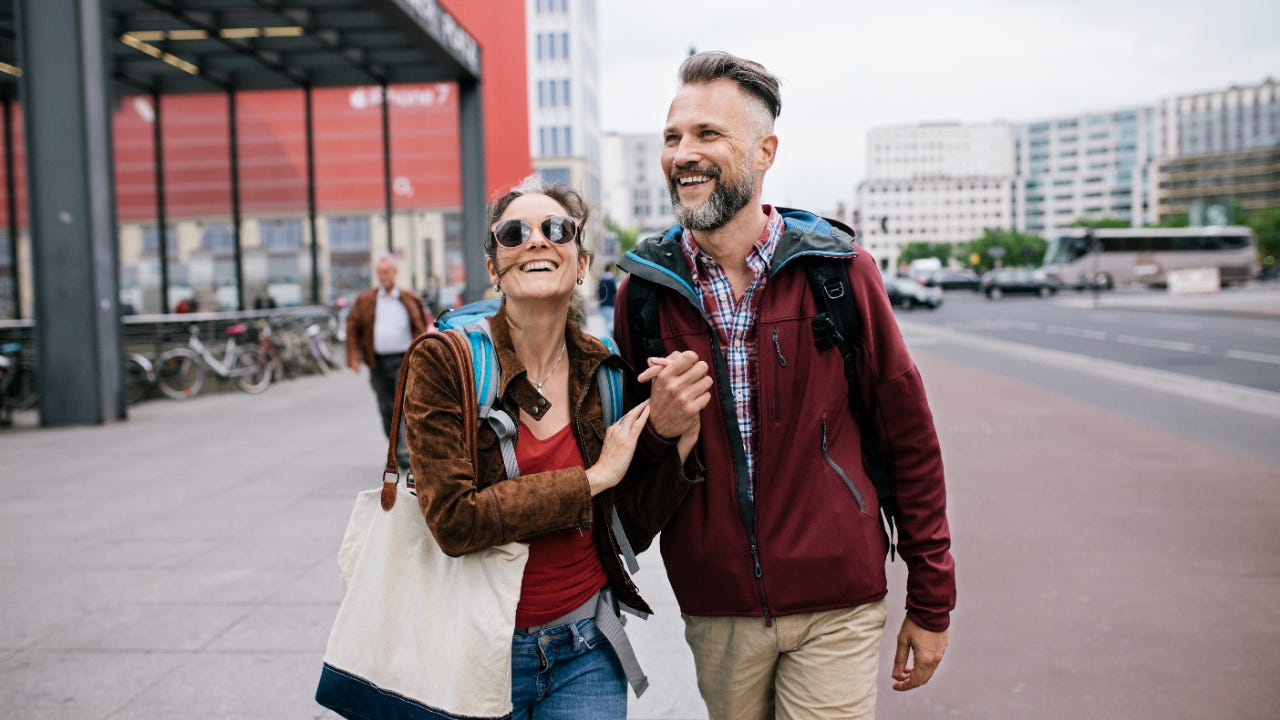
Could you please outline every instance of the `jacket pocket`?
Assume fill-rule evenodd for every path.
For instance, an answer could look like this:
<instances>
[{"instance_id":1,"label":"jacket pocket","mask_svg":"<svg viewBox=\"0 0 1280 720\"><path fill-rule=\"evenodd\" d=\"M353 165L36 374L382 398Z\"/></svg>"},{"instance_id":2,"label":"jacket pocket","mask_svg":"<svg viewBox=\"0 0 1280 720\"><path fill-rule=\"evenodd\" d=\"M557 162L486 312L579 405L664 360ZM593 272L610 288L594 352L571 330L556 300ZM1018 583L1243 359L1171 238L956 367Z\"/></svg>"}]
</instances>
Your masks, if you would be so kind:
<instances>
[{"instance_id":1,"label":"jacket pocket","mask_svg":"<svg viewBox=\"0 0 1280 720\"><path fill-rule=\"evenodd\" d=\"M772 330L772 340L775 356L775 362L773 370L773 419L775 423L781 422L781 415L783 374L781 370L787 366L787 361L782 352L778 330L775 326Z\"/></svg>"},{"instance_id":2,"label":"jacket pocket","mask_svg":"<svg viewBox=\"0 0 1280 720\"><path fill-rule=\"evenodd\" d=\"M843 482L852 495L861 512L866 513L867 507L864 497L854 482L832 457L828 449L828 428L825 416L821 422L821 448L823 457L828 465Z\"/></svg>"}]
</instances>

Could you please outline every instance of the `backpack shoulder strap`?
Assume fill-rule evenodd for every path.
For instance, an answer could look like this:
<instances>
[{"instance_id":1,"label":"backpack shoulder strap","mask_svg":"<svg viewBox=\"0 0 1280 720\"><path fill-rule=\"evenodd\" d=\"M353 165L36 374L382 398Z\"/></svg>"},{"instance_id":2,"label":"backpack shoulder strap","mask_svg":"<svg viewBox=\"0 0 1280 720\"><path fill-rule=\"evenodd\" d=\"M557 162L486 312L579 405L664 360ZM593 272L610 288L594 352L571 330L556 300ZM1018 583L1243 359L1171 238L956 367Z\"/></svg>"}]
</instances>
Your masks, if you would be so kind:
<instances>
[{"instance_id":1,"label":"backpack shoulder strap","mask_svg":"<svg viewBox=\"0 0 1280 720\"><path fill-rule=\"evenodd\" d=\"M482 318L463 327L471 347L479 421L488 423L497 437L508 478L521 475L516 457L515 443L517 428L513 418L497 404L498 387L502 378L487 318Z\"/></svg>"},{"instance_id":2,"label":"backpack shoulder strap","mask_svg":"<svg viewBox=\"0 0 1280 720\"><path fill-rule=\"evenodd\" d=\"M596 377L599 389L603 417L606 428L618 420L622 415L623 401L622 373L619 368L602 363L597 370ZM634 551L628 539L615 503L611 515L612 530L620 552L630 573L635 574L639 569L639 564ZM618 354L618 347L613 339L606 336L597 338L613 354Z\"/></svg>"},{"instance_id":3,"label":"backpack shoulder strap","mask_svg":"<svg viewBox=\"0 0 1280 720\"><path fill-rule=\"evenodd\" d=\"M820 352L835 347L841 354L849 392L850 405L861 434L865 468L876 490L883 516L884 529L889 543L891 559L895 553L894 520L897 510L891 482L882 456L874 424L875 414L867 398L863 397L858 379L857 349L861 339L861 322L844 261L814 258L805 263L806 272L818 309L812 321L814 338Z\"/></svg>"},{"instance_id":4,"label":"backpack shoulder strap","mask_svg":"<svg viewBox=\"0 0 1280 720\"><path fill-rule=\"evenodd\" d=\"M654 283L632 274L629 279L627 298L627 315L629 336L633 353L642 358L665 356L666 352L661 337L658 318L658 288Z\"/></svg>"}]
</instances>

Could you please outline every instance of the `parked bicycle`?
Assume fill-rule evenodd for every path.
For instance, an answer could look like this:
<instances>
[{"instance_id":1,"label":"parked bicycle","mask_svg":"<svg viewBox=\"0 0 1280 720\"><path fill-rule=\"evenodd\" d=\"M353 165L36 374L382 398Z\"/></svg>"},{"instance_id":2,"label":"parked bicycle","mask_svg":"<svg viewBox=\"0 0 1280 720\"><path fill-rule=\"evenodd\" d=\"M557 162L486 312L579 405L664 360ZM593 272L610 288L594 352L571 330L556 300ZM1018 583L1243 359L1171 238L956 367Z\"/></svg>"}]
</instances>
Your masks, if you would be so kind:
<instances>
[{"instance_id":1,"label":"parked bicycle","mask_svg":"<svg viewBox=\"0 0 1280 720\"><path fill-rule=\"evenodd\" d=\"M236 340L247 332L245 324L232 325L226 329L227 342L222 359L217 358L199 339L199 327L193 324L189 328L190 335L187 346L171 349L161 354L156 363L157 385L166 396L177 399L186 399L198 395L203 388L206 366L221 377L233 380L238 388L246 393L257 394L268 388L272 380L271 367L265 356L256 348L239 346Z\"/></svg>"},{"instance_id":2,"label":"parked bicycle","mask_svg":"<svg viewBox=\"0 0 1280 720\"><path fill-rule=\"evenodd\" d=\"M37 400L35 369L33 365L22 358L22 344L14 342L0 344L0 425L11 424L13 411L29 409L34 406Z\"/></svg>"},{"instance_id":3,"label":"parked bicycle","mask_svg":"<svg viewBox=\"0 0 1280 720\"><path fill-rule=\"evenodd\" d=\"M126 358L125 371L126 395L128 404L132 405L149 398L152 394L157 384L157 376L153 365L147 357L137 353L132 353Z\"/></svg>"}]
</instances>

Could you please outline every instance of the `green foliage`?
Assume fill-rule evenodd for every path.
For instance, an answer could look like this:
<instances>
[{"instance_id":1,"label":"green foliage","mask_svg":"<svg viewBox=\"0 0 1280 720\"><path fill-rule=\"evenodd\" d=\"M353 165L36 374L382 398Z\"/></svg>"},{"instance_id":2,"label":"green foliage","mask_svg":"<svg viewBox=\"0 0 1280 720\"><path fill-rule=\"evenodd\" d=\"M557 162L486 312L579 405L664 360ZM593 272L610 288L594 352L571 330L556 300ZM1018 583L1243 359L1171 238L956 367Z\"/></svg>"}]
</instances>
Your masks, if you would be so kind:
<instances>
[{"instance_id":1,"label":"green foliage","mask_svg":"<svg viewBox=\"0 0 1280 720\"><path fill-rule=\"evenodd\" d=\"M1005 254L1000 260L1001 266L1038 266L1042 263L1048 244L1039 236L1008 230L987 228L981 237L967 243L956 245L956 256L967 261L975 252L979 258L976 269L989 269L996 265L995 259L990 254L990 249L997 246L1005 248Z\"/></svg>"},{"instance_id":2,"label":"green foliage","mask_svg":"<svg viewBox=\"0 0 1280 720\"><path fill-rule=\"evenodd\" d=\"M619 226L610 218L607 215L604 220L604 224L607 231L612 232L617 235L619 242L619 255L625 255L628 251L632 250L636 247L638 240L638 230L634 229L624 229Z\"/></svg>"},{"instance_id":3,"label":"green foliage","mask_svg":"<svg viewBox=\"0 0 1280 720\"><path fill-rule=\"evenodd\" d=\"M1153 227L1168 228L1177 228L1188 227L1190 222L1188 213L1179 213L1157 223Z\"/></svg>"},{"instance_id":4,"label":"green foliage","mask_svg":"<svg viewBox=\"0 0 1280 720\"><path fill-rule=\"evenodd\" d=\"M1275 264L1280 256L1280 207L1272 207L1259 209L1249 212L1245 222L1253 231L1256 237L1258 254L1260 259L1265 266Z\"/></svg>"},{"instance_id":5,"label":"green foliage","mask_svg":"<svg viewBox=\"0 0 1280 720\"><path fill-rule=\"evenodd\" d=\"M899 257L899 262L906 264L918 259L931 258L937 258L945 265L953 253L954 247L951 243L920 241L914 241L903 245Z\"/></svg>"},{"instance_id":6,"label":"green foliage","mask_svg":"<svg viewBox=\"0 0 1280 720\"><path fill-rule=\"evenodd\" d=\"M1081 228L1104 229L1118 229L1131 227L1130 222L1119 218L1111 217L1102 217L1100 218L1079 218L1074 221L1071 226Z\"/></svg>"}]
</instances>

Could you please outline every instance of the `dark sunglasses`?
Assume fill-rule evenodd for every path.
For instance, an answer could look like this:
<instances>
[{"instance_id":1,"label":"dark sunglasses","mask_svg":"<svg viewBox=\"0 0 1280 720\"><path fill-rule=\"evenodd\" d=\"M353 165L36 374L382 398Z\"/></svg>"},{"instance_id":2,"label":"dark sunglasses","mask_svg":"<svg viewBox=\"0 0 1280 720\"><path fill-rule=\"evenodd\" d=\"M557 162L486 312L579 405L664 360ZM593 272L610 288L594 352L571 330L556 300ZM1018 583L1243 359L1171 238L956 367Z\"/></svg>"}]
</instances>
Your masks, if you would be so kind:
<instances>
[{"instance_id":1,"label":"dark sunglasses","mask_svg":"<svg viewBox=\"0 0 1280 720\"><path fill-rule=\"evenodd\" d=\"M510 248L518 247L528 240L532 233L534 227L522 219L512 219L498 223L491 229L491 233L497 242L503 246ZM543 236L549 241L556 244L565 244L574 241L578 234L578 222L572 218L563 216L551 216L541 221L539 228Z\"/></svg>"}]
</instances>

